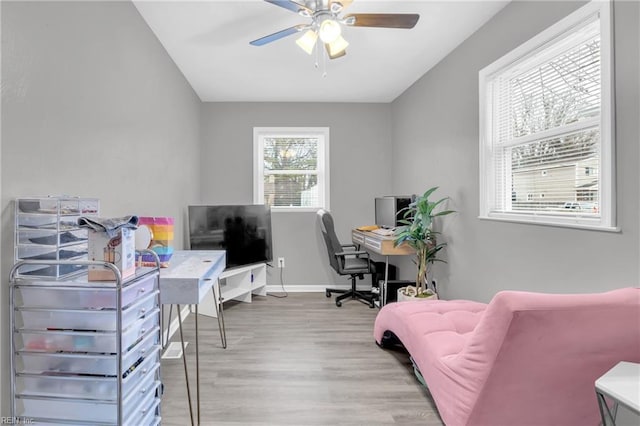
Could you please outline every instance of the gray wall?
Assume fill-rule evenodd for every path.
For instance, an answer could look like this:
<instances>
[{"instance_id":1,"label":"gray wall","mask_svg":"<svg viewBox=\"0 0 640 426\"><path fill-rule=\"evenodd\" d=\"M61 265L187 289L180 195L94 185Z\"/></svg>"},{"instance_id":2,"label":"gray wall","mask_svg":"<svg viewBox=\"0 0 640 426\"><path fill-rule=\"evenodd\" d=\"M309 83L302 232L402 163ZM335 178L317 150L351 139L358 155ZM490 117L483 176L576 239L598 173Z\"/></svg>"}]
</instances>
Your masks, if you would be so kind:
<instances>
[{"instance_id":1,"label":"gray wall","mask_svg":"<svg viewBox=\"0 0 640 426\"><path fill-rule=\"evenodd\" d=\"M393 143L393 189L397 192L419 192L431 186L441 186L437 194L451 196L450 207L458 211L457 215L444 218L440 223L448 246L445 254L448 264L436 266L435 275L446 298L459 297L488 301L498 290L509 289L556 292L596 291L638 285L639 225L638 170L639 111L638 17L638 2L615 2L615 26L617 144L618 220L622 232L613 233L479 220L478 147L478 71L579 7L581 2L512 2L392 103Z\"/></svg>"},{"instance_id":2,"label":"gray wall","mask_svg":"<svg viewBox=\"0 0 640 426\"><path fill-rule=\"evenodd\" d=\"M59 194L99 197L104 217L127 214L176 216L179 220L176 229L176 246L182 247L184 206L197 200L199 195L199 100L132 4L128 2L12 3L2 2L2 151L1 155L2 269L0 306L8 306L8 289L5 275L12 264L13 242L13 198L21 196ZM0 371L8 371L8 309L3 309L0 320L2 359ZM3 403L0 415L8 416L8 380L2 379Z\"/></svg>"},{"instance_id":3,"label":"gray wall","mask_svg":"<svg viewBox=\"0 0 640 426\"><path fill-rule=\"evenodd\" d=\"M330 127L330 208L335 220L338 237L344 243L350 243L350 231L353 227L374 223L374 197L389 194L391 187L390 105L386 104L349 104L265 103L204 103L201 119L203 145L201 163L202 203L207 204L240 204L253 202L253 127L284 126L297 127ZM274 258L285 256L284 284L293 285L325 285L329 283L347 284L346 278L338 278L328 266L328 260L318 226L315 213L295 213L273 212L272 217ZM269 269L268 284L280 284L278 269Z\"/></svg>"}]
</instances>

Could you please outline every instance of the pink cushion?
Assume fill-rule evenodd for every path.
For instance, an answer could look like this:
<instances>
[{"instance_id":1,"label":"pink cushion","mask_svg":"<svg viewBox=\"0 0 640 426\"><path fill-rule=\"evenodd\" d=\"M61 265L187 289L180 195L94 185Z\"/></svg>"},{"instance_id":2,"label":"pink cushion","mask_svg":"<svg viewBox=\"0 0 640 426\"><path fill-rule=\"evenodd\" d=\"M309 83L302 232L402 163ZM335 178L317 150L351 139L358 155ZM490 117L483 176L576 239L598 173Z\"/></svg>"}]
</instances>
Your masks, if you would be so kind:
<instances>
[{"instance_id":1,"label":"pink cushion","mask_svg":"<svg viewBox=\"0 0 640 426\"><path fill-rule=\"evenodd\" d=\"M443 420L448 425L579 425L598 424L599 416L593 381L621 360L640 362L640 288L626 288L600 294L566 295L505 291L498 293L488 305L469 301L446 301L438 300L393 303L381 308L374 325L374 338L380 343L384 331L391 331L400 339L413 358L425 379Z\"/></svg>"}]
</instances>

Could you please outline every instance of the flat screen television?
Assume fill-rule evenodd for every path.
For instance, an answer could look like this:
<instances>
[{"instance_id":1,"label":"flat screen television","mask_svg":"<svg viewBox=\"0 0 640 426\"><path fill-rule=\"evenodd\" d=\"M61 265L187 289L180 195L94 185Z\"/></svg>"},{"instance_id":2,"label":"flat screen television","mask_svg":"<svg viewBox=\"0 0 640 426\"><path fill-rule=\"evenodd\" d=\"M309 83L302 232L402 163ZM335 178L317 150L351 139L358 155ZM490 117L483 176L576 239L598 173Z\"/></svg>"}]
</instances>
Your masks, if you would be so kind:
<instances>
[{"instance_id":1,"label":"flat screen television","mask_svg":"<svg viewBox=\"0 0 640 426\"><path fill-rule=\"evenodd\" d=\"M386 196L384 197L375 198L375 224L383 228L392 229L402 224L399 221L404 218L404 209L411 203L411 197L403 196Z\"/></svg>"},{"instance_id":2,"label":"flat screen television","mask_svg":"<svg viewBox=\"0 0 640 426\"><path fill-rule=\"evenodd\" d=\"M264 205L195 205L188 208L190 247L193 250L226 250L226 268L231 268L258 263L272 261L272 234L270 208Z\"/></svg>"}]
</instances>

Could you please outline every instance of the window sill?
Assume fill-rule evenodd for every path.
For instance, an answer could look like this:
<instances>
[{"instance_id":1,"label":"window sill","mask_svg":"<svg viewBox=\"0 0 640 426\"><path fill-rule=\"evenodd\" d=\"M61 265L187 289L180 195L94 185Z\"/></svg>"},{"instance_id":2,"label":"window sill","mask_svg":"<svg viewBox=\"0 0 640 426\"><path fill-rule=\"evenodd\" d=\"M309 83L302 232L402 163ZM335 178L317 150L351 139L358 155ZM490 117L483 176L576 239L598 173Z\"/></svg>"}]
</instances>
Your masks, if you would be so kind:
<instances>
[{"instance_id":1,"label":"window sill","mask_svg":"<svg viewBox=\"0 0 640 426\"><path fill-rule=\"evenodd\" d=\"M557 227L578 229L596 231L617 233L621 231L620 227L615 227L583 223L559 222L549 220L549 218L537 217L533 218L515 217L508 215L482 215L477 218L481 220L486 220L533 225Z\"/></svg>"}]
</instances>

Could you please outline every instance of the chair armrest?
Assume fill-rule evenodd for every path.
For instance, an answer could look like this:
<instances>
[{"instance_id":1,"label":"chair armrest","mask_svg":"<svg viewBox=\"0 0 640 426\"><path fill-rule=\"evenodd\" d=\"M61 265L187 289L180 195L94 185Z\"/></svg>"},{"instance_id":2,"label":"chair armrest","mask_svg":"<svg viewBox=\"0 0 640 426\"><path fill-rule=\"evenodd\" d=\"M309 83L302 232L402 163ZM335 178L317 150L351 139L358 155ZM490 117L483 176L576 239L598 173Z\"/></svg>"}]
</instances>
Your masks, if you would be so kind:
<instances>
[{"instance_id":1,"label":"chair armrest","mask_svg":"<svg viewBox=\"0 0 640 426\"><path fill-rule=\"evenodd\" d=\"M341 244L341 246L343 249L346 248L352 248L356 250L358 250L358 246L355 244Z\"/></svg>"},{"instance_id":2,"label":"chair armrest","mask_svg":"<svg viewBox=\"0 0 640 426\"><path fill-rule=\"evenodd\" d=\"M335 253L335 256L338 257L343 257L351 255L351 256L355 255L357 256L366 255L366 257L369 257L369 253L366 251L348 251L346 252L341 252Z\"/></svg>"}]
</instances>

